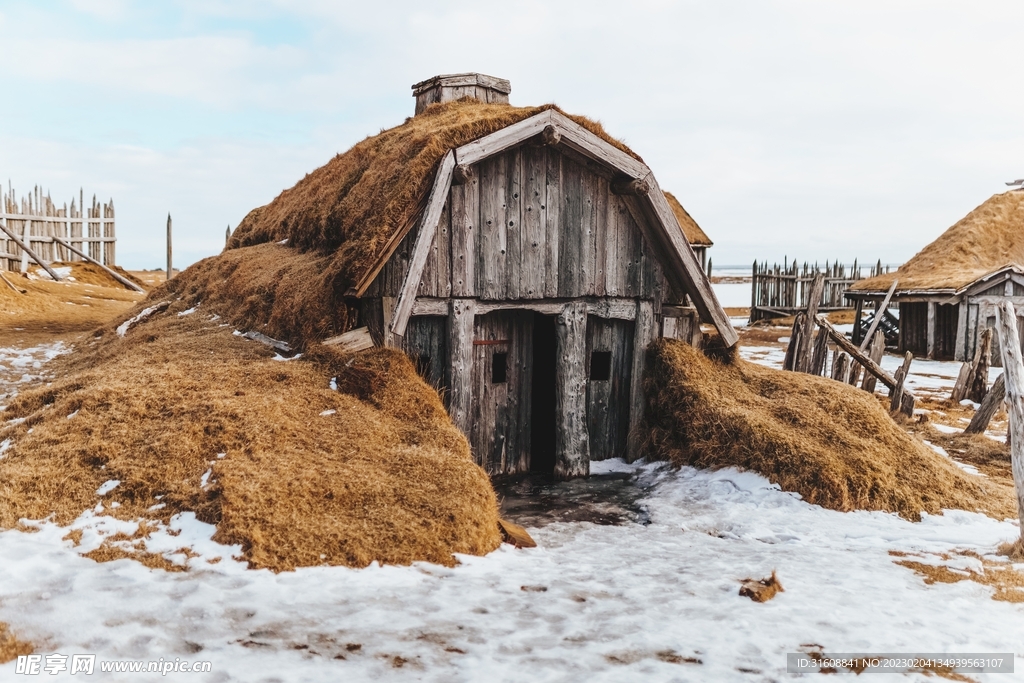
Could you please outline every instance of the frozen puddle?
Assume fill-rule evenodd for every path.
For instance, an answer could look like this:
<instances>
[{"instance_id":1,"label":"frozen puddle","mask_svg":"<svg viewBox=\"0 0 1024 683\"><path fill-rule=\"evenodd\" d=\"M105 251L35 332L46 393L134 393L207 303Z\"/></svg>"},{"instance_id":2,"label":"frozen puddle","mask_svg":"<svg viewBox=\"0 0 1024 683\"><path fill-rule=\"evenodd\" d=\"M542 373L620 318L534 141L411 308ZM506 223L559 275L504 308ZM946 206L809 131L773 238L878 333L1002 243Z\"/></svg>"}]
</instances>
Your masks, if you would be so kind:
<instances>
[{"instance_id":1,"label":"frozen puddle","mask_svg":"<svg viewBox=\"0 0 1024 683\"><path fill-rule=\"evenodd\" d=\"M894 564L888 550L938 554L960 547L985 554L1017 534L1016 525L956 510L915 524L885 513L839 513L812 506L755 475L728 470L710 472L617 464L609 467L634 477L649 523L552 522L529 528L540 547L521 551L506 545L486 557L463 556L455 569L421 563L411 567L309 568L283 574L247 570L231 557L238 551L208 541L212 528L184 516L175 517L179 536L155 535L152 547L170 552L188 543L198 555L184 574L148 569L130 559L98 564L77 554L96 539L87 533L79 550L61 539L68 530L43 523L38 533L0 532L0 620L10 622L19 636L40 644L40 652L95 653L101 658L210 660L214 671L192 679L212 681L335 681L339 680L518 681L754 681L786 679L786 655L816 644L830 652L1017 652L1017 668L1024 666L1024 605L992 601L991 589L973 582L927 585L912 571ZM740 579L767 576L775 568L786 591L761 605L738 595ZM14 662L0 666L0 678L13 677ZM76 524L91 528L99 522L85 514ZM977 680L1006 681L1006 677L980 675ZM933 680L914 674L900 680Z\"/></svg>"}]
</instances>

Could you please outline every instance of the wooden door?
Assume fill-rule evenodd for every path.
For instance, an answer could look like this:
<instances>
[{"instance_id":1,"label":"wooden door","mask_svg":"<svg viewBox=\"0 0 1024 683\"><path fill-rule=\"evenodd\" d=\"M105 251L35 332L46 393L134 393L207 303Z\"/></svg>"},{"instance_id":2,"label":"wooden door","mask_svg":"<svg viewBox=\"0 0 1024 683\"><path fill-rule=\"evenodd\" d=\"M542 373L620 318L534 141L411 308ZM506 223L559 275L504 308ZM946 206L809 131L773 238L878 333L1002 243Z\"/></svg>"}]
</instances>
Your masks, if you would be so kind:
<instances>
[{"instance_id":1,"label":"wooden door","mask_svg":"<svg viewBox=\"0 0 1024 683\"><path fill-rule=\"evenodd\" d=\"M606 319L588 315L586 352L587 388L587 418L590 456L592 461L618 457L625 458L628 439L630 394L633 354L634 321Z\"/></svg>"},{"instance_id":2,"label":"wooden door","mask_svg":"<svg viewBox=\"0 0 1024 683\"><path fill-rule=\"evenodd\" d=\"M512 474L528 471L530 447L531 378L533 347L533 313L526 311L497 311L475 318L472 377L473 394L472 425L470 439L476 461L490 474Z\"/></svg>"}]
</instances>

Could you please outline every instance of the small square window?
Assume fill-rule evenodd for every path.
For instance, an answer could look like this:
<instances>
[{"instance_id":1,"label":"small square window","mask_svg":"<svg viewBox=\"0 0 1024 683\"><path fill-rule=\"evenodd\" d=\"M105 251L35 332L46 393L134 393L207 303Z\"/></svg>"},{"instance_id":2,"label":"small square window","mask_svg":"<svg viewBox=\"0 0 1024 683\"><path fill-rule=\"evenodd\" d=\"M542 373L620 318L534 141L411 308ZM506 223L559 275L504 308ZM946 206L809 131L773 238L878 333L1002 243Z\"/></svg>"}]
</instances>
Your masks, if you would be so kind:
<instances>
[{"instance_id":1,"label":"small square window","mask_svg":"<svg viewBox=\"0 0 1024 683\"><path fill-rule=\"evenodd\" d=\"M505 383L507 380L507 366L508 352L495 352L492 356L492 383Z\"/></svg>"},{"instance_id":2,"label":"small square window","mask_svg":"<svg viewBox=\"0 0 1024 683\"><path fill-rule=\"evenodd\" d=\"M590 381L607 381L610 379L611 367L611 351L592 351L590 361Z\"/></svg>"}]
</instances>

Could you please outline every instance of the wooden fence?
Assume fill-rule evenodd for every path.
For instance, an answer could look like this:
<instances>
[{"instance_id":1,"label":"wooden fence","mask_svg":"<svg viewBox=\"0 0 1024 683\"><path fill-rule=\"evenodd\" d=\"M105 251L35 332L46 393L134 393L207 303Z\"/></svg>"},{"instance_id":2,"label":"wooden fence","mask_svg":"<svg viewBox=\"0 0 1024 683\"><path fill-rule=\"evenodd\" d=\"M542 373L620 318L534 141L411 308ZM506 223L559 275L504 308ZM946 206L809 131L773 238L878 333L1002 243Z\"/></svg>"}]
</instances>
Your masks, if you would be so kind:
<instances>
[{"instance_id":1,"label":"wooden fence","mask_svg":"<svg viewBox=\"0 0 1024 683\"><path fill-rule=\"evenodd\" d=\"M65 203L60 209L37 187L27 196L17 200L12 187L6 193L0 187L0 225L16 235L41 259L45 262L83 260L53 238L66 241L98 262L108 265L115 264L115 215L113 201L98 203L94 195L91 207L85 208L83 217L84 197L80 190L77 206L73 198L70 207ZM0 231L0 270L22 270L32 264L20 247L2 231Z\"/></svg>"},{"instance_id":2,"label":"wooden fence","mask_svg":"<svg viewBox=\"0 0 1024 683\"><path fill-rule=\"evenodd\" d=\"M807 308L811 285L816 273L824 274L824 286L821 298L818 302L818 310L824 312L851 308L844 299L844 294L855 281L888 272L890 267L882 265L881 261L871 267L866 277L855 259L852 267L838 262L825 264L824 268L804 262L801 267L797 262L769 265L765 262L754 262L752 270L752 289L750 322L768 318L787 317Z\"/></svg>"}]
</instances>

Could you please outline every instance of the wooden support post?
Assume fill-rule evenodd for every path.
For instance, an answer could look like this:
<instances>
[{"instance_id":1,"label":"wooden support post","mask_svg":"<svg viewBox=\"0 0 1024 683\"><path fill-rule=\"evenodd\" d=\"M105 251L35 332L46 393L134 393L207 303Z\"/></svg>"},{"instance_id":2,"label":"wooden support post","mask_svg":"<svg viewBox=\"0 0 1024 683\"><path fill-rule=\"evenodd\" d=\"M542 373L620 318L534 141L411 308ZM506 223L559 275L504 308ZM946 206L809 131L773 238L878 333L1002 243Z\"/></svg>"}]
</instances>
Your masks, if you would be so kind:
<instances>
[{"instance_id":1,"label":"wooden support post","mask_svg":"<svg viewBox=\"0 0 1024 683\"><path fill-rule=\"evenodd\" d=\"M1009 418L1007 436L1011 452L1011 466L1017 497L1020 528L1020 543L1024 545L1024 362L1022 358L1015 310L1011 302L1004 300L997 308L997 321L1003 366L1007 410Z\"/></svg>"},{"instance_id":2,"label":"wooden support post","mask_svg":"<svg viewBox=\"0 0 1024 683\"><path fill-rule=\"evenodd\" d=\"M863 298L858 297L855 302L854 321L853 337L852 341L856 344L861 344L862 340L861 333L861 320L863 305Z\"/></svg>"},{"instance_id":3,"label":"wooden support post","mask_svg":"<svg viewBox=\"0 0 1024 683\"><path fill-rule=\"evenodd\" d=\"M983 434L992 419L1004 401L1005 395L1005 383L1004 374L1000 374L987 394L963 434Z\"/></svg>"},{"instance_id":4,"label":"wooden support post","mask_svg":"<svg viewBox=\"0 0 1024 683\"><path fill-rule=\"evenodd\" d=\"M167 261L166 280L170 280L173 276L172 263L172 219L169 212L167 220L166 243Z\"/></svg>"},{"instance_id":5,"label":"wooden support post","mask_svg":"<svg viewBox=\"0 0 1024 683\"><path fill-rule=\"evenodd\" d=\"M906 393L904 388L904 384L910 368L913 358L913 354L908 350L905 355L903 364L896 372L894 376L895 384L891 390L890 395L890 413L895 414L899 412L912 416L914 402L911 397L909 403L909 413L906 408L908 403L904 398Z\"/></svg>"},{"instance_id":6,"label":"wooden support post","mask_svg":"<svg viewBox=\"0 0 1024 683\"><path fill-rule=\"evenodd\" d=\"M960 302L958 309L958 315L957 334L954 359L962 362L967 360L967 355L966 351L967 345L968 314L969 308L967 297L965 295Z\"/></svg>"},{"instance_id":7,"label":"wooden support post","mask_svg":"<svg viewBox=\"0 0 1024 683\"><path fill-rule=\"evenodd\" d=\"M655 339L656 327L653 306L651 301L638 301L634 327L633 359L631 371L629 418L629 428L627 440L627 461L632 462L640 458L641 434L646 405L646 400L643 387L643 377L646 366L647 348ZM693 334L698 337L701 333L698 318L693 317Z\"/></svg>"},{"instance_id":8,"label":"wooden support post","mask_svg":"<svg viewBox=\"0 0 1024 683\"><path fill-rule=\"evenodd\" d=\"M825 367L828 345L829 335L823 330L819 330L816 335L815 339L814 350L811 367L809 369L810 374L818 375L822 375Z\"/></svg>"},{"instance_id":9,"label":"wooden support post","mask_svg":"<svg viewBox=\"0 0 1024 683\"><path fill-rule=\"evenodd\" d=\"M894 280L887 292L883 300L876 308L872 323L866 333L859 347L863 352L872 341L873 336L886 312L899 280Z\"/></svg>"},{"instance_id":10,"label":"wooden support post","mask_svg":"<svg viewBox=\"0 0 1024 683\"><path fill-rule=\"evenodd\" d=\"M838 352L835 357L832 373L832 379L844 383L846 383L850 367L850 355L844 352Z\"/></svg>"},{"instance_id":11,"label":"wooden support post","mask_svg":"<svg viewBox=\"0 0 1024 683\"><path fill-rule=\"evenodd\" d=\"M450 306L450 313L448 318L449 352L449 363L451 378L448 396L448 411L453 422L468 438L471 432L472 398L473 341L475 326L475 301L471 299L452 299Z\"/></svg>"},{"instance_id":12,"label":"wooden support post","mask_svg":"<svg viewBox=\"0 0 1024 683\"><path fill-rule=\"evenodd\" d=\"M885 347L884 333L880 332L875 332L873 336L873 340L870 347L869 358L875 363L880 365L884 353ZM869 372L865 372L861 388L870 393L874 393L877 381L877 378Z\"/></svg>"},{"instance_id":13,"label":"wooden support post","mask_svg":"<svg viewBox=\"0 0 1024 683\"><path fill-rule=\"evenodd\" d=\"M986 328L981 332L981 337L972 367L972 373L967 386L966 397L975 402L981 402L988 391L988 373L991 362L992 328Z\"/></svg>"},{"instance_id":14,"label":"wooden support post","mask_svg":"<svg viewBox=\"0 0 1024 683\"><path fill-rule=\"evenodd\" d=\"M937 303L930 300L927 304L927 326L926 330L927 358L932 360L935 357L937 313Z\"/></svg>"},{"instance_id":15,"label":"wooden support post","mask_svg":"<svg viewBox=\"0 0 1024 683\"><path fill-rule=\"evenodd\" d=\"M817 311L823 294L824 282L824 275L818 271L814 276L808 298L807 306L800 343L799 352L795 360L795 369L801 372L809 372L812 362L812 341L815 321L817 317Z\"/></svg>"},{"instance_id":16,"label":"wooden support post","mask_svg":"<svg viewBox=\"0 0 1024 683\"><path fill-rule=\"evenodd\" d=\"M576 301L567 304L556 319L557 362L555 376L556 427L554 476L558 481L589 476L589 444L586 414L586 338L587 318L586 307L583 302Z\"/></svg>"},{"instance_id":17,"label":"wooden support post","mask_svg":"<svg viewBox=\"0 0 1024 683\"><path fill-rule=\"evenodd\" d=\"M783 370L796 371L800 352L802 337L804 329L804 313L800 312L795 316L789 342L784 360Z\"/></svg>"},{"instance_id":18,"label":"wooden support post","mask_svg":"<svg viewBox=\"0 0 1024 683\"><path fill-rule=\"evenodd\" d=\"M39 265L56 281L61 281L62 278L47 264L38 257L33 250L31 250L25 242L7 228L7 227L0 225L0 231L2 231L23 250L23 264L26 257L29 257ZM23 265L23 273L27 269Z\"/></svg>"}]
</instances>

